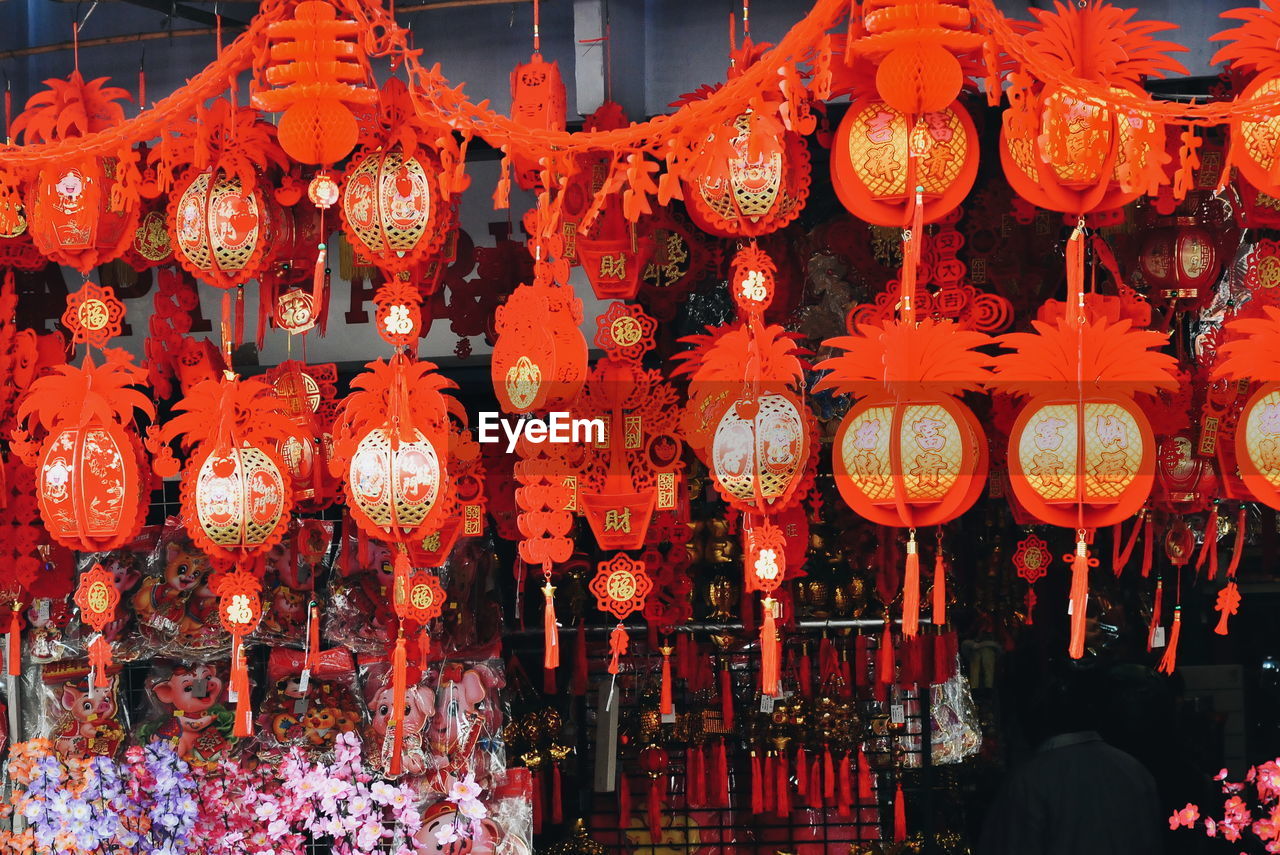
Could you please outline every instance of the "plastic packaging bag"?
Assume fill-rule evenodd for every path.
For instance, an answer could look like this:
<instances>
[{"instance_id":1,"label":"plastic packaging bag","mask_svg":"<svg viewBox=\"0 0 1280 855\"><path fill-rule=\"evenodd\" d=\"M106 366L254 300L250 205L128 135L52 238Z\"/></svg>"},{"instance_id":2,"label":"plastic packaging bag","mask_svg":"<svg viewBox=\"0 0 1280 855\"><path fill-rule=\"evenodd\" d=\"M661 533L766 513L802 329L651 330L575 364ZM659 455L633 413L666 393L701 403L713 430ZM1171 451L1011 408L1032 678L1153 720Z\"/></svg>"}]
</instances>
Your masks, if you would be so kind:
<instances>
[{"instance_id":1,"label":"plastic packaging bag","mask_svg":"<svg viewBox=\"0 0 1280 855\"><path fill-rule=\"evenodd\" d=\"M977 710L972 700L969 684L964 672L957 666L954 675L945 683L931 687L931 711L933 724L932 745L932 762L936 765L956 764L978 753L981 747L982 739Z\"/></svg>"},{"instance_id":2,"label":"plastic packaging bag","mask_svg":"<svg viewBox=\"0 0 1280 855\"><path fill-rule=\"evenodd\" d=\"M366 538L357 533L345 535L329 585L329 599L325 608L325 637L336 646L345 647L360 655L377 655L385 653L394 642L397 630L395 614L391 607L392 551L386 544ZM344 524L344 531L351 532L351 527Z\"/></svg>"},{"instance_id":3,"label":"plastic packaging bag","mask_svg":"<svg viewBox=\"0 0 1280 855\"><path fill-rule=\"evenodd\" d=\"M272 650L268 662L269 691L261 706L258 723L258 758L265 762L279 762L291 748L297 747L313 759L327 758L332 752L339 733L360 732L363 721L361 705L357 698L355 664L348 650L337 648L324 651L310 670L306 669L306 653L295 650L279 648Z\"/></svg>"},{"instance_id":4,"label":"plastic packaging bag","mask_svg":"<svg viewBox=\"0 0 1280 855\"><path fill-rule=\"evenodd\" d=\"M63 758L82 758L95 755L114 757L123 746L128 728L126 715L119 700L119 674L111 673L108 686L91 686L89 666L84 660L46 665L40 669L40 735L50 740L56 753Z\"/></svg>"},{"instance_id":5,"label":"plastic packaging bag","mask_svg":"<svg viewBox=\"0 0 1280 855\"><path fill-rule=\"evenodd\" d=\"M325 574L330 563L334 523L311 519L294 521L280 543L267 555L264 578L263 617L252 638L273 643L303 644L304 636L310 603L316 598L316 578Z\"/></svg>"},{"instance_id":6,"label":"plastic packaging bag","mask_svg":"<svg viewBox=\"0 0 1280 855\"><path fill-rule=\"evenodd\" d=\"M211 563L192 543L177 518L170 518L166 523L149 561L145 575L133 598L138 628L148 654L201 659L212 658L225 653L229 645L229 637L220 624L217 612L217 597L208 585Z\"/></svg>"},{"instance_id":7,"label":"plastic packaging bag","mask_svg":"<svg viewBox=\"0 0 1280 855\"><path fill-rule=\"evenodd\" d=\"M168 741L182 758L194 767L212 768L235 753L239 742L232 734L234 727L234 714L227 699L228 679L228 663L187 663L158 660L153 663L146 685L152 705L152 715L139 732L139 742L156 738Z\"/></svg>"}]
</instances>

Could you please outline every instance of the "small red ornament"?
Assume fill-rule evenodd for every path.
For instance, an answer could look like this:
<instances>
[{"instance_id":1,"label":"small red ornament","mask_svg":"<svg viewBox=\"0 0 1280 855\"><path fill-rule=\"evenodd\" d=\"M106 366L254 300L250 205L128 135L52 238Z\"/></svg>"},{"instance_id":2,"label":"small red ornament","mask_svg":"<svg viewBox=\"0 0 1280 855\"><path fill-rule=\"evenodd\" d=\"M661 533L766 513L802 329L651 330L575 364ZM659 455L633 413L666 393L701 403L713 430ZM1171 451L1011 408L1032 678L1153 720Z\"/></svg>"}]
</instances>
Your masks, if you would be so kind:
<instances>
[{"instance_id":1,"label":"small red ornament","mask_svg":"<svg viewBox=\"0 0 1280 855\"><path fill-rule=\"evenodd\" d=\"M626 652L628 637L622 622L633 613L643 609L646 598L652 589L652 582L647 573L643 562L632 559L622 552L608 561L599 563L597 572L588 587L596 599L598 608L613 615L619 621L610 638L611 660L608 669L611 674L617 674L621 655Z\"/></svg>"},{"instance_id":2,"label":"small red ornament","mask_svg":"<svg viewBox=\"0 0 1280 855\"><path fill-rule=\"evenodd\" d=\"M110 339L121 334L122 322L125 312L124 304L116 297L113 289L107 286L101 286L86 280L82 288L67 296L67 307L61 318L62 323L72 334L72 344L83 344L102 349Z\"/></svg>"},{"instance_id":3,"label":"small red ornament","mask_svg":"<svg viewBox=\"0 0 1280 855\"><path fill-rule=\"evenodd\" d=\"M102 634L105 627L115 618L120 596L112 575L100 563L96 563L81 576L74 600L80 610L82 622L94 629L96 636L89 644L91 668L95 674L94 685L100 687L110 686L111 679L108 670L111 664L111 646Z\"/></svg>"},{"instance_id":4,"label":"small red ornament","mask_svg":"<svg viewBox=\"0 0 1280 855\"><path fill-rule=\"evenodd\" d=\"M261 584L257 577L238 566L233 572L219 576L210 585L219 598L219 617L221 625L232 636L230 692L236 704L233 735L240 739L252 735L251 689L243 649L244 638L257 627L262 615Z\"/></svg>"},{"instance_id":5,"label":"small red ornament","mask_svg":"<svg viewBox=\"0 0 1280 855\"><path fill-rule=\"evenodd\" d=\"M1019 576L1028 583L1026 624L1033 625L1033 616L1036 600L1034 589L1035 584L1046 575L1052 556L1045 541L1033 534L1019 542L1012 560Z\"/></svg>"},{"instance_id":6,"label":"small red ornament","mask_svg":"<svg viewBox=\"0 0 1280 855\"><path fill-rule=\"evenodd\" d=\"M424 625L441 615L445 597L445 593L436 574L424 571L409 573L404 581L397 579L393 596L393 605L399 618Z\"/></svg>"},{"instance_id":7,"label":"small red ornament","mask_svg":"<svg viewBox=\"0 0 1280 855\"><path fill-rule=\"evenodd\" d=\"M378 334L393 347L414 347L422 332L421 296L416 286L408 281L397 279L382 285L373 298L377 308L375 318Z\"/></svg>"}]
</instances>

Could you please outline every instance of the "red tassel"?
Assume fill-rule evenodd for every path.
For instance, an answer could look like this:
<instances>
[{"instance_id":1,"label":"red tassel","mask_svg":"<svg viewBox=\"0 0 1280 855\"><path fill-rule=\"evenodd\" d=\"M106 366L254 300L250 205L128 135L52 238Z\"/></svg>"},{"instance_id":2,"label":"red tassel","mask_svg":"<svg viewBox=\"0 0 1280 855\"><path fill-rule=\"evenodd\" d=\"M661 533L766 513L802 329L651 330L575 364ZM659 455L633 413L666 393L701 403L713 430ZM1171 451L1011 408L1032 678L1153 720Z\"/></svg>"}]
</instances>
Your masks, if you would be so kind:
<instances>
[{"instance_id":1,"label":"red tassel","mask_svg":"<svg viewBox=\"0 0 1280 855\"><path fill-rule=\"evenodd\" d=\"M772 751L765 754L763 765L763 808L766 813L773 812L776 803L775 794L775 773L776 759Z\"/></svg>"},{"instance_id":2,"label":"red tassel","mask_svg":"<svg viewBox=\"0 0 1280 855\"><path fill-rule=\"evenodd\" d=\"M868 758L861 745L858 750L858 798L860 803L869 803L874 801L875 796L873 784L873 777Z\"/></svg>"},{"instance_id":3,"label":"red tassel","mask_svg":"<svg viewBox=\"0 0 1280 855\"><path fill-rule=\"evenodd\" d=\"M934 637L933 641L932 672L933 676L930 682L934 685L939 685L946 682L953 676L956 664L949 640L954 638L954 633L945 633Z\"/></svg>"},{"instance_id":4,"label":"red tassel","mask_svg":"<svg viewBox=\"0 0 1280 855\"><path fill-rule=\"evenodd\" d=\"M693 647L689 642L689 636L684 633L677 633L675 648L675 672L678 677L687 681L691 681L695 665L695 659L693 655Z\"/></svg>"},{"instance_id":5,"label":"red tassel","mask_svg":"<svg viewBox=\"0 0 1280 855\"><path fill-rule=\"evenodd\" d=\"M703 758L701 747L690 746L686 750L686 806L691 807L705 807L705 762Z\"/></svg>"},{"instance_id":6,"label":"red tassel","mask_svg":"<svg viewBox=\"0 0 1280 855\"><path fill-rule=\"evenodd\" d=\"M730 804L728 767L727 760L727 750L725 741L721 739L715 745L715 753L716 781L717 789L716 793L718 805L723 808L728 808Z\"/></svg>"},{"instance_id":7,"label":"red tassel","mask_svg":"<svg viewBox=\"0 0 1280 855\"><path fill-rule=\"evenodd\" d=\"M913 528L907 541L903 587L902 631L905 638L914 638L918 632L920 611L920 575L918 545Z\"/></svg>"},{"instance_id":8,"label":"red tassel","mask_svg":"<svg viewBox=\"0 0 1280 855\"><path fill-rule=\"evenodd\" d=\"M672 649L669 645L660 648L662 656L660 699L660 712L662 716L674 715L674 709L672 693L671 657Z\"/></svg>"},{"instance_id":9,"label":"red tassel","mask_svg":"<svg viewBox=\"0 0 1280 855\"><path fill-rule=\"evenodd\" d=\"M762 694L778 697L780 646L777 634L775 619L776 601L770 597L763 599L763 618L760 634L761 656L761 676Z\"/></svg>"},{"instance_id":10,"label":"red tassel","mask_svg":"<svg viewBox=\"0 0 1280 855\"><path fill-rule=\"evenodd\" d=\"M407 657L403 632L398 634L392 658L393 692L393 708L390 726L395 728L391 756L388 769L390 777L397 777L402 773L403 767L402 759L404 736L404 715L407 693Z\"/></svg>"},{"instance_id":11,"label":"red tassel","mask_svg":"<svg viewBox=\"0 0 1280 855\"><path fill-rule=\"evenodd\" d=\"M661 780L665 775L650 776L649 793L647 808L647 814L650 838L653 843L659 845L664 842L664 832L661 821L663 805L661 794Z\"/></svg>"},{"instance_id":12,"label":"red tassel","mask_svg":"<svg viewBox=\"0 0 1280 855\"><path fill-rule=\"evenodd\" d=\"M812 807L819 809L824 808L824 802L822 780L822 764L820 760L816 760L811 764L810 773L810 780L808 790L808 798Z\"/></svg>"},{"instance_id":13,"label":"red tassel","mask_svg":"<svg viewBox=\"0 0 1280 855\"><path fill-rule=\"evenodd\" d=\"M849 817L852 812L852 775L849 755L847 752L841 759L838 778L838 794L836 803L838 815L842 817Z\"/></svg>"},{"instance_id":14,"label":"red tassel","mask_svg":"<svg viewBox=\"0 0 1280 855\"><path fill-rule=\"evenodd\" d=\"M754 815L764 814L764 799L763 780L760 757L754 750L751 754L751 771L752 783L751 810Z\"/></svg>"},{"instance_id":15,"label":"red tassel","mask_svg":"<svg viewBox=\"0 0 1280 855\"><path fill-rule=\"evenodd\" d=\"M1078 540L1072 560L1072 571L1070 594L1070 631L1069 654L1072 659L1079 659L1084 655L1086 619L1089 585L1089 563L1087 542L1082 537Z\"/></svg>"},{"instance_id":16,"label":"red tassel","mask_svg":"<svg viewBox=\"0 0 1280 855\"><path fill-rule=\"evenodd\" d=\"M782 818L789 817L791 811L788 760L785 751L779 751L775 768L776 778L776 805L775 816Z\"/></svg>"},{"instance_id":17,"label":"red tassel","mask_svg":"<svg viewBox=\"0 0 1280 855\"><path fill-rule=\"evenodd\" d=\"M801 796L806 796L808 789L808 780L807 757L803 745L798 747L796 755L796 779L797 783L796 788L797 794Z\"/></svg>"},{"instance_id":18,"label":"red tassel","mask_svg":"<svg viewBox=\"0 0 1280 855\"><path fill-rule=\"evenodd\" d=\"M237 738L249 738L252 734L252 702L242 642L240 635L233 635L232 664L232 685L235 689L237 697L233 730L233 736Z\"/></svg>"},{"instance_id":19,"label":"red tassel","mask_svg":"<svg viewBox=\"0 0 1280 855\"><path fill-rule=\"evenodd\" d=\"M555 679L555 670L560 666L560 655L559 632L556 617L554 596L555 590L548 577L542 589L545 598L544 617L544 670L549 673L544 674L544 689L548 689L547 694L555 694L556 690Z\"/></svg>"},{"instance_id":20,"label":"red tassel","mask_svg":"<svg viewBox=\"0 0 1280 855\"><path fill-rule=\"evenodd\" d=\"M309 670L315 670L319 662L321 649L320 630L320 619L318 606L315 602L311 602L309 607L308 630L308 648L304 667Z\"/></svg>"},{"instance_id":21,"label":"red tassel","mask_svg":"<svg viewBox=\"0 0 1280 855\"><path fill-rule=\"evenodd\" d=\"M1162 618L1163 580L1158 578L1155 592L1151 619L1149 627L1147 646L1148 653L1155 648L1155 640L1157 631L1161 624Z\"/></svg>"},{"instance_id":22,"label":"red tassel","mask_svg":"<svg viewBox=\"0 0 1280 855\"><path fill-rule=\"evenodd\" d=\"M146 84L145 71L140 63L138 77L138 103L140 111L145 110L147 101L146 96Z\"/></svg>"},{"instance_id":23,"label":"red tassel","mask_svg":"<svg viewBox=\"0 0 1280 855\"><path fill-rule=\"evenodd\" d=\"M886 620L885 626L877 656L877 681L881 686L892 684L896 676L896 667L893 642L890 622Z\"/></svg>"},{"instance_id":24,"label":"red tassel","mask_svg":"<svg viewBox=\"0 0 1280 855\"><path fill-rule=\"evenodd\" d=\"M1176 605L1174 611L1172 624L1165 653L1158 666L1158 670L1166 674L1172 674L1176 668L1177 650L1181 629L1181 605Z\"/></svg>"},{"instance_id":25,"label":"red tassel","mask_svg":"<svg viewBox=\"0 0 1280 855\"><path fill-rule=\"evenodd\" d=\"M100 632L91 644L89 649L91 669L94 673L94 686L101 688L106 688L112 685L108 670L112 662L112 653L110 644Z\"/></svg>"},{"instance_id":26,"label":"red tassel","mask_svg":"<svg viewBox=\"0 0 1280 855\"><path fill-rule=\"evenodd\" d=\"M551 801L552 813L551 818L553 824L559 824L563 822L562 786L562 779L560 766L557 762L552 764L551 789Z\"/></svg>"},{"instance_id":27,"label":"red tassel","mask_svg":"<svg viewBox=\"0 0 1280 855\"><path fill-rule=\"evenodd\" d=\"M574 666L571 685L572 694L576 696L585 696L587 692L588 678L587 645L586 636L585 617L579 623L575 648Z\"/></svg>"},{"instance_id":28,"label":"red tassel","mask_svg":"<svg viewBox=\"0 0 1280 855\"><path fill-rule=\"evenodd\" d=\"M7 675L12 676L21 676L21 607L16 601L13 607L7 636L8 662Z\"/></svg>"},{"instance_id":29,"label":"red tassel","mask_svg":"<svg viewBox=\"0 0 1280 855\"><path fill-rule=\"evenodd\" d=\"M324 289L326 274L327 252L326 243L318 243L318 251L313 270L312 295L315 307L320 305Z\"/></svg>"},{"instance_id":30,"label":"red tassel","mask_svg":"<svg viewBox=\"0 0 1280 855\"><path fill-rule=\"evenodd\" d=\"M946 577L944 556L939 541L939 546L935 556L935 563L932 596L932 623L937 626L944 626L947 622L947 610Z\"/></svg>"},{"instance_id":31,"label":"red tassel","mask_svg":"<svg viewBox=\"0 0 1280 855\"><path fill-rule=\"evenodd\" d=\"M897 784L894 800L894 842L900 843L906 840L907 835L905 805L905 801L901 783Z\"/></svg>"},{"instance_id":32,"label":"red tassel","mask_svg":"<svg viewBox=\"0 0 1280 855\"><path fill-rule=\"evenodd\" d=\"M799 666L799 691L801 696L806 699L812 698L812 667L808 642L801 645L801 652Z\"/></svg>"},{"instance_id":33,"label":"red tassel","mask_svg":"<svg viewBox=\"0 0 1280 855\"><path fill-rule=\"evenodd\" d=\"M542 833L545 796L542 776L539 770L533 770L532 775L532 793L531 804L534 834Z\"/></svg>"},{"instance_id":34,"label":"red tassel","mask_svg":"<svg viewBox=\"0 0 1280 855\"><path fill-rule=\"evenodd\" d=\"M1154 519L1152 514L1148 513L1145 520L1144 529L1143 561L1141 571L1142 578L1148 578L1153 565L1154 531Z\"/></svg>"},{"instance_id":35,"label":"red tassel","mask_svg":"<svg viewBox=\"0 0 1280 855\"><path fill-rule=\"evenodd\" d=\"M629 637L623 625L619 623L611 633L610 638L611 657L607 672L616 676L620 669L620 658L628 649Z\"/></svg>"},{"instance_id":36,"label":"red tassel","mask_svg":"<svg viewBox=\"0 0 1280 855\"><path fill-rule=\"evenodd\" d=\"M842 646L838 663L842 679L838 693L839 697L843 700L848 700L852 698L855 686L865 685L867 678L867 640L865 636L857 636L855 643L856 660L851 663L847 646Z\"/></svg>"},{"instance_id":37,"label":"red tassel","mask_svg":"<svg viewBox=\"0 0 1280 855\"><path fill-rule=\"evenodd\" d=\"M625 832L630 829L632 816L631 794L629 780L625 774L620 772L618 780L618 807L620 828Z\"/></svg>"},{"instance_id":38,"label":"red tassel","mask_svg":"<svg viewBox=\"0 0 1280 855\"><path fill-rule=\"evenodd\" d=\"M1196 562L1197 575L1204 567L1209 558L1209 579L1215 578L1217 569L1216 550L1218 530L1218 508L1216 502L1211 508L1206 524L1200 552Z\"/></svg>"},{"instance_id":39,"label":"red tassel","mask_svg":"<svg viewBox=\"0 0 1280 855\"><path fill-rule=\"evenodd\" d=\"M719 674L722 720L726 732L732 732L734 728L734 713L732 677L727 658L723 661Z\"/></svg>"},{"instance_id":40,"label":"red tassel","mask_svg":"<svg viewBox=\"0 0 1280 855\"><path fill-rule=\"evenodd\" d=\"M823 784L822 789L825 797L828 801L833 798L835 794L835 769L832 756L829 748L825 748L822 761L823 771Z\"/></svg>"},{"instance_id":41,"label":"red tassel","mask_svg":"<svg viewBox=\"0 0 1280 855\"><path fill-rule=\"evenodd\" d=\"M431 639L427 627L423 626L420 631L417 640L418 666L420 671L425 672L430 661L431 647Z\"/></svg>"}]
</instances>

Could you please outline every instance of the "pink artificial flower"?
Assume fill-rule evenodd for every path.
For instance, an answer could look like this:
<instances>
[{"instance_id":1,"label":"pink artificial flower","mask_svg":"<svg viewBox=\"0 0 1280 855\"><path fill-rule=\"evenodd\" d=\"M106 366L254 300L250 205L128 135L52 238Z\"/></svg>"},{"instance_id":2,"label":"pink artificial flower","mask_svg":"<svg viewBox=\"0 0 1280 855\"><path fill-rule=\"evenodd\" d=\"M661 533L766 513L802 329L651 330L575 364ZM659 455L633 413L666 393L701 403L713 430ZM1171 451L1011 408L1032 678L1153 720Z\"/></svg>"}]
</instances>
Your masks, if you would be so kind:
<instances>
[{"instance_id":1,"label":"pink artificial flower","mask_svg":"<svg viewBox=\"0 0 1280 855\"><path fill-rule=\"evenodd\" d=\"M1169 819L1169 825L1171 830L1176 830L1181 827L1192 828L1199 818L1199 811L1197 806L1192 803L1188 803L1185 808L1174 812Z\"/></svg>"}]
</instances>

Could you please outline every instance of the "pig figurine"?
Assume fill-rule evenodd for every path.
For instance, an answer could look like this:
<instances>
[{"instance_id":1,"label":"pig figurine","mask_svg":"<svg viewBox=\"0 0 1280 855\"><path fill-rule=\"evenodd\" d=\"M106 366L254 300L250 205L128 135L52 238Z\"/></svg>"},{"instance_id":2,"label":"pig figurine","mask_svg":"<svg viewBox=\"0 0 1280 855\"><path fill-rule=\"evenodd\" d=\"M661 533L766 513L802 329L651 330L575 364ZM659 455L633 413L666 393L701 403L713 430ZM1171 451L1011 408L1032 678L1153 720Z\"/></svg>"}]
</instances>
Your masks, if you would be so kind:
<instances>
[{"instance_id":1,"label":"pig figurine","mask_svg":"<svg viewBox=\"0 0 1280 855\"><path fill-rule=\"evenodd\" d=\"M485 663L477 663L466 666L456 662L443 665L435 693L435 710L428 727L428 766L441 772L441 791L447 792L451 778L460 778L470 771L485 786L488 773L483 763L485 751L477 750L480 742L497 734L501 729L501 713L497 703L497 691L504 683L500 674Z\"/></svg>"},{"instance_id":2,"label":"pig figurine","mask_svg":"<svg viewBox=\"0 0 1280 855\"><path fill-rule=\"evenodd\" d=\"M113 676L108 687L90 686L87 677L62 683L54 688L57 707L56 720L51 733L55 751L63 757L82 757L91 755L114 756L124 742L124 731L118 719L118 710L116 698L117 678Z\"/></svg>"},{"instance_id":3,"label":"pig figurine","mask_svg":"<svg viewBox=\"0 0 1280 855\"><path fill-rule=\"evenodd\" d=\"M234 744L231 734L234 722L233 715L222 702L225 682L211 665L201 664L193 666L176 666L166 678L149 680L150 690L156 701L172 713L155 728L154 735L171 742L180 756L192 765L212 768L227 757Z\"/></svg>"},{"instance_id":4,"label":"pig figurine","mask_svg":"<svg viewBox=\"0 0 1280 855\"><path fill-rule=\"evenodd\" d=\"M431 689L417 682L409 686L406 692L402 754L402 767L404 774L415 777L423 774L428 769L424 747L424 730L435 709L435 696ZM393 707L393 686L389 671L381 680L371 681L366 691L370 723L369 746L381 746L380 753L372 759L384 775L390 767L395 733L389 734L389 721Z\"/></svg>"},{"instance_id":5,"label":"pig figurine","mask_svg":"<svg viewBox=\"0 0 1280 855\"><path fill-rule=\"evenodd\" d=\"M421 827L413 838L415 855L497 855L509 851L503 844L501 827L492 819L487 817L472 821L458 812L457 805L442 799L429 807L424 814Z\"/></svg>"}]
</instances>

